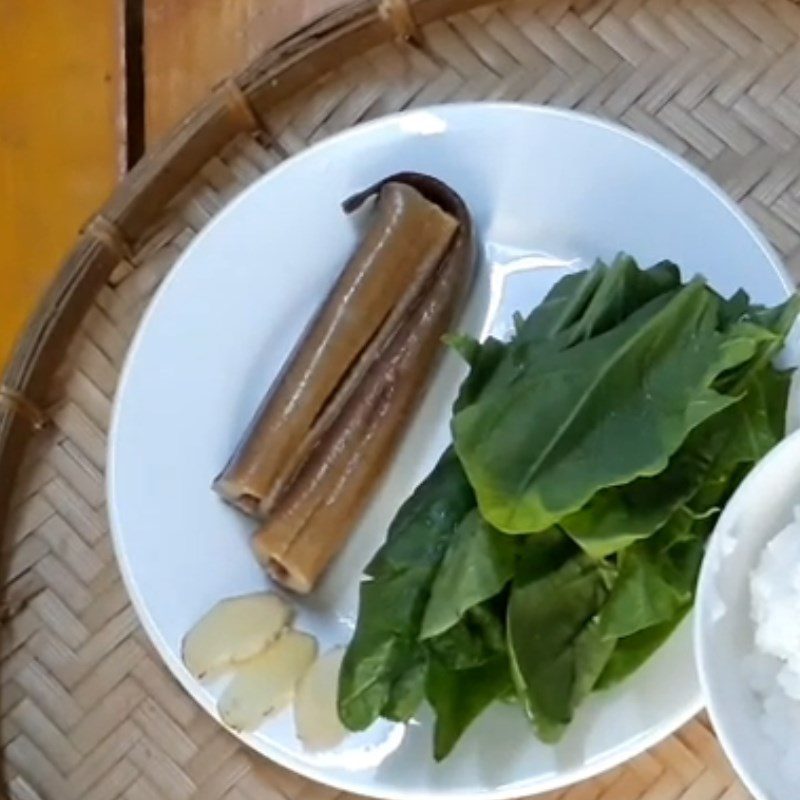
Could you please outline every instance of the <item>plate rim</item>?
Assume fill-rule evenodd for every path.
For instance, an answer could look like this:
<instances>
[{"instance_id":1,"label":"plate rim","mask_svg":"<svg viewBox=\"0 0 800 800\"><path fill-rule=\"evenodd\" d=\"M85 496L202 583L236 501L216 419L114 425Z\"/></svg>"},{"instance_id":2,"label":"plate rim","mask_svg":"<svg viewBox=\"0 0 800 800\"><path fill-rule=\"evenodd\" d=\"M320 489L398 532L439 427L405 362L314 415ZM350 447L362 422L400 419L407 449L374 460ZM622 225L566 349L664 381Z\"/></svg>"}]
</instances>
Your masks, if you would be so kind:
<instances>
[{"instance_id":1,"label":"plate rim","mask_svg":"<svg viewBox=\"0 0 800 800\"><path fill-rule=\"evenodd\" d=\"M724 206L749 235L773 269L788 296L795 288L779 256L755 223L719 185L697 167L659 143L620 124L585 112L551 106L504 101L471 101L447 104L439 104L404 110L359 123L329 136L292 155L256 179L229 202L204 226L177 259L149 302L126 351L114 395L108 432L105 483L109 529L113 552L126 590L138 619L159 656L181 687L219 725L256 753L299 775L339 790L386 800L423 800L446 797L468 800L507 800L564 788L592 778L634 758L665 739L696 716L706 706L703 688L698 676L696 695L692 701L628 744L577 768L545 779L526 779L494 788L434 791L394 788L375 783L366 795L363 784L355 784L328 772L329 768L308 763L273 742L263 743L250 734L234 732L221 722L213 703L200 692L198 682L186 678L180 662L167 645L146 607L126 556L116 500L117 429L120 423L122 402L142 340L162 297L189 256L208 234L266 181L321 151L374 129L391 128L417 116L424 123L425 115L444 116L466 114L479 108L484 112L561 118L618 135L657 154L698 183ZM423 136L426 131L407 126L403 132L406 136ZM699 671L696 643L692 640L695 669ZM694 608L682 625L694 625Z\"/></svg>"}]
</instances>

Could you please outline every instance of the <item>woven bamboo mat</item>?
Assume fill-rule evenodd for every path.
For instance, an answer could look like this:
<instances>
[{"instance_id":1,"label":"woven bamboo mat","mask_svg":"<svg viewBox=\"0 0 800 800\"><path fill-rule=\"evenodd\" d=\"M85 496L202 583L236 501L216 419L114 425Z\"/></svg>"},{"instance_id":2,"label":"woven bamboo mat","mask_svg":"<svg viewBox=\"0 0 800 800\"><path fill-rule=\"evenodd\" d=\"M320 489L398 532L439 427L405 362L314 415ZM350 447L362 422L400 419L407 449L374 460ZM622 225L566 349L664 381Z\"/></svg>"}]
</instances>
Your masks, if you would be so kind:
<instances>
[{"instance_id":1,"label":"woven bamboo mat","mask_svg":"<svg viewBox=\"0 0 800 800\"><path fill-rule=\"evenodd\" d=\"M572 107L617 120L661 142L707 171L739 202L772 241L794 275L800 275L800 6L789 0L616 0L556 0L494 4L426 27L422 49L392 43L355 57L266 117L270 134L242 135L211 159L100 289L60 371L53 376L49 412L53 423L36 437L18 479L8 540L13 547L4 614L5 633L0 672L0 735L10 796L18 800L142 800L198 798L234 800L326 800L340 793L307 781L251 754L193 704L168 674L140 629L117 572L108 535L103 480L110 407L122 359L148 300L185 246L227 201L289 154L358 121L408 107L459 100L504 99ZM595 780L549 796L566 800L736 800L749 796L735 778L702 716L645 755Z\"/></svg>"}]
</instances>

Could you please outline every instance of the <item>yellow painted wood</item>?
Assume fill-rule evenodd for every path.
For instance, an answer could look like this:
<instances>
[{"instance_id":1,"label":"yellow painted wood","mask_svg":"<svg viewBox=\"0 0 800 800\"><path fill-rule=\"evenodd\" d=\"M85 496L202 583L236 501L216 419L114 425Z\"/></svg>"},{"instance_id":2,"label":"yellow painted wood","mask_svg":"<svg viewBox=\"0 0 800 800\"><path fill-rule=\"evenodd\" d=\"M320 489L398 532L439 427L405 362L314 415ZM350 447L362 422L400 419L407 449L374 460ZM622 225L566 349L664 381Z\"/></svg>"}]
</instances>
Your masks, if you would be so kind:
<instances>
[{"instance_id":1,"label":"yellow painted wood","mask_svg":"<svg viewBox=\"0 0 800 800\"><path fill-rule=\"evenodd\" d=\"M107 196L117 178L121 161L121 27L116 0L0 0L0 366L4 363L19 332L73 241L79 228Z\"/></svg>"},{"instance_id":2,"label":"yellow painted wood","mask_svg":"<svg viewBox=\"0 0 800 800\"><path fill-rule=\"evenodd\" d=\"M221 80L242 68L262 50L323 13L343 4L344 0L144 0L145 16L144 20L146 97L146 139L150 145L171 128Z\"/></svg>"}]
</instances>

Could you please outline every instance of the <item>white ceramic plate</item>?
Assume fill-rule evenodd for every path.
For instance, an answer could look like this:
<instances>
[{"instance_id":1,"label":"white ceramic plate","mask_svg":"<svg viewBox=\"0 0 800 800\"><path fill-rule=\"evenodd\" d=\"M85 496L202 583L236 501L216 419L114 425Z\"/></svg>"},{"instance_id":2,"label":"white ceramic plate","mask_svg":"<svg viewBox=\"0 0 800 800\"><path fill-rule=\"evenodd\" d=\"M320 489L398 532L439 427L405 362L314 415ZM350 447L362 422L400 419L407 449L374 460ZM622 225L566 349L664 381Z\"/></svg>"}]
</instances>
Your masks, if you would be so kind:
<instances>
[{"instance_id":1,"label":"white ceramic plate","mask_svg":"<svg viewBox=\"0 0 800 800\"><path fill-rule=\"evenodd\" d=\"M474 333L506 333L513 309L530 310L559 275L625 249L645 264L667 257L681 264L688 275L701 271L724 294L743 286L759 301L775 303L786 295L788 283L769 248L733 204L697 171L657 146L613 125L569 112L513 105L474 104L449 106L384 118L333 137L281 165L235 200L192 243L162 287L133 343L118 396L111 440L109 495L114 540L125 581L143 624L170 669L189 693L213 715L215 691L195 682L181 664L178 645L188 628L217 600L268 586L248 547L251 523L218 500L209 487L284 359L357 242L357 228L339 210L342 199L394 171L415 170L434 174L460 191L473 212L484 253L479 277L460 327ZM649 664L623 686L587 701L562 742L553 748L536 742L518 709L498 706L482 717L446 761L436 766L431 757L431 721L427 712L406 729L381 724L327 756L305 754L294 734L291 712L242 737L255 750L304 775L350 791L390 798L448 797L504 798L553 789L603 771L655 744L701 708L689 625L680 629ZM433 464L448 439L448 409L463 371L455 355L447 355L387 477L349 543L318 590L300 606L299 626L316 634L323 648L348 642L353 625L360 571L381 541L395 509ZM538 269L504 277L502 263L525 252L541 255Z\"/></svg>"}]
</instances>

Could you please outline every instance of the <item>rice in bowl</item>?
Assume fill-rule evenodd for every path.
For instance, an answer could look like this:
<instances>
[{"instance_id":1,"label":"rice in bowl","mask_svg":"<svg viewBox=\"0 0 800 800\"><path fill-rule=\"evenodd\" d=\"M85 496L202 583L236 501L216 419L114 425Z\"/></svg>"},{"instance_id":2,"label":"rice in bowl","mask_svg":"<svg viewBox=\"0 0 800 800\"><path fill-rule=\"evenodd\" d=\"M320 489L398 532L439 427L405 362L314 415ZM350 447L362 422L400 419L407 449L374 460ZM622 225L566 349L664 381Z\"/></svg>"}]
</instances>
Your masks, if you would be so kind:
<instances>
[{"instance_id":1,"label":"rice in bowl","mask_svg":"<svg viewBox=\"0 0 800 800\"><path fill-rule=\"evenodd\" d=\"M751 574L750 581L750 609L754 627L754 651L746 661L747 678L760 703L760 724L763 732L775 747L784 779L800 789L800 507L796 507L791 522L768 542Z\"/></svg>"}]
</instances>

